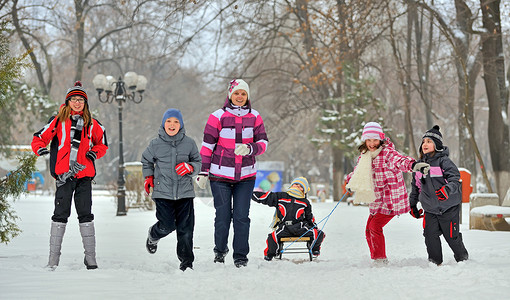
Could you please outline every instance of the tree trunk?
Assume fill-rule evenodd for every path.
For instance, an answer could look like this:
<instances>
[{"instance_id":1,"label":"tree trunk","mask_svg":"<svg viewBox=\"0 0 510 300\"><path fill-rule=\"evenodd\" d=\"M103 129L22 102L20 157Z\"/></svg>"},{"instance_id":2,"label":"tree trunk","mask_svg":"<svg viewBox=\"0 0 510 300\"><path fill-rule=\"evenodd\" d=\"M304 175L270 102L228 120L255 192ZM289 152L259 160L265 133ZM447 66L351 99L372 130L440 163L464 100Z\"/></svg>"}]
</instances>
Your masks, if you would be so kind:
<instances>
[{"instance_id":1,"label":"tree trunk","mask_svg":"<svg viewBox=\"0 0 510 300\"><path fill-rule=\"evenodd\" d=\"M462 34L454 37L455 49L455 63L457 71L458 81L458 117L457 121L458 125L459 147L459 159L458 166L466 169L471 172L471 185L476 188L476 176L477 172L475 150L469 132L466 127L466 121L474 132L474 93L476 84L476 80L481 69L480 55L476 55L477 59L472 64L468 65L469 49L471 38L472 27L471 22L472 14L469 8L463 0L455 0L456 14L456 23Z\"/></svg>"},{"instance_id":2,"label":"tree trunk","mask_svg":"<svg viewBox=\"0 0 510 300\"><path fill-rule=\"evenodd\" d=\"M344 169L344 153L341 149L331 146L333 161L333 193L332 197L334 201L340 201L343 194L343 190L342 188L345 174Z\"/></svg>"},{"instance_id":3,"label":"tree trunk","mask_svg":"<svg viewBox=\"0 0 510 300\"><path fill-rule=\"evenodd\" d=\"M75 81L82 80L84 63L85 63L84 44L84 35L85 37L84 28L84 20L85 16L83 14L85 8L84 7L88 1L86 0L85 1L75 0L75 11L76 21L75 26L77 42L77 60L75 77Z\"/></svg>"},{"instance_id":4,"label":"tree trunk","mask_svg":"<svg viewBox=\"0 0 510 300\"><path fill-rule=\"evenodd\" d=\"M486 33L482 38L482 49L483 57L484 79L489 107L488 135L491 159L496 181L496 187L501 203L510 185L510 135L509 127L504 118L508 115L508 99L506 95L507 92L505 84L504 63L501 29L500 6L500 0L481 0L482 20Z\"/></svg>"}]
</instances>

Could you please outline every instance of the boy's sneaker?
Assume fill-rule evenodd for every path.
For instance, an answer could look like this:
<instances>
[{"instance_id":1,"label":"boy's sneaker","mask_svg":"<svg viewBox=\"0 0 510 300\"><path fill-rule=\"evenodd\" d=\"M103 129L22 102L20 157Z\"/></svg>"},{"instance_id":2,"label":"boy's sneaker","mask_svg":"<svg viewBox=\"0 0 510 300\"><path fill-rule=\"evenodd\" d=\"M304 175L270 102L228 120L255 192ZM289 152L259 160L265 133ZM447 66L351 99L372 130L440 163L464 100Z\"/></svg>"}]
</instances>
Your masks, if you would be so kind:
<instances>
[{"instance_id":1,"label":"boy's sneaker","mask_svg":"<svg viewBox=\"0 0 510 300\"><path fill-rule=\"evenodd\" d=\"M150 230L149 228L148 238L147 236L146 244L146 248L149 253L152 254L156 253L157 249L157 244L159 240L153 240L150 235Z\"/></svg>"},{"instance_id":2,"label":"boy's sneaker","mask_svg":"<svg viewBox=\"0 0 510 300\"><path fill-rule=\"evenodd\" d=\"M312 250L312 255L315 256L319 256L320 254L320 250Z\"/></svg>"},{"instance_id":3,"label":"boy's sneaker","mask_svg":"<svg viewBox=\"0 0 510 300\"><path fill-rule=\"evenodd\" d=\"M227 256L228 251L223 253L219 252L215 252L214 263L224 263L225 259L226 254Z\"/></svg>"},{"instance_id":4,"label":"boy's sneaker","mask_svg":"<svg viewBox=\"0 0 510 300\"><path fill-rule=\"evenodd\" d=\"M234 264L237 268L246 267L248 262L247 260L236 260L234 263Z\"/></svg>"},{"instance_id":5,"label":"boy's sneaker","mask_svg":"<svg viewBox=\"0 0 510 300\"><path fill-rule=\"evenodd\" d=\"M271 261L273 258L273 256L267 255L263 257L265 258L264 259L267 261Z\"/></svg>"}]
</instances>

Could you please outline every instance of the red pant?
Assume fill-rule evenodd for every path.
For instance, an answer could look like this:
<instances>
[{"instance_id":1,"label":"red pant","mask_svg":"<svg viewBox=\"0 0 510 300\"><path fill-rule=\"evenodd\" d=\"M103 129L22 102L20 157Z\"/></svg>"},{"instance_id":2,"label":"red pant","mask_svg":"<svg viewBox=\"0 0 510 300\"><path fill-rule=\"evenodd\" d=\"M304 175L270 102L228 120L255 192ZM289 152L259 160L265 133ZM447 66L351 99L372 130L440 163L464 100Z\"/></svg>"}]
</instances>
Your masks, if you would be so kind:
<instances>
[{"instance_id":1,"label":"red pant","mask_svg":"<svg viewBox=\"0 0 510 300\"><path fill-rule=\"evenodd\" d=\"M383 227L395 216L377 213L377 214L369 216L366 227L366 237L367 241L371 254L371 259L382 259L386 258L385 245L385 240L383 232Z\"/></svg>"}]
</instances>

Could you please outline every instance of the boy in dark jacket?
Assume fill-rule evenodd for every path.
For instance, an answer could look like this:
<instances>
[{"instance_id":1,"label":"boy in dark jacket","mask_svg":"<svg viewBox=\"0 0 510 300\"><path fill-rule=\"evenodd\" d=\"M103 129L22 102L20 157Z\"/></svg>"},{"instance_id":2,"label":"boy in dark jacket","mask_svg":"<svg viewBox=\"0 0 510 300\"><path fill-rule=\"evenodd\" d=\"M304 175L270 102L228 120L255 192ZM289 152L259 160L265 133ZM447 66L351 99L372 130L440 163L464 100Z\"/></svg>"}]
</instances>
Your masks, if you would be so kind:
<instances>
[{"instance_id":1,"label":"boy in dark jacket","mask_svg":"<svg viewBox=\"0 0 510 300\"><path fill-rule=\"evenodd\" d=\"M458 168L449 158L449 149L443 143L442 135L439 130L439 126L435 125L432 129L428 130L423 137L420 149L420 162L430 163L430 169L427 176L415 171L412 181L412 190L410 197L411 215L418 219L424 217L424 234L426 247L430 261L438 265L442 264L443 259L440 236L443 235L448 244L454 253L454 257L457 262L467 260L468 253L463 243L459 225L459 213L462 197L460 189L460 174ZM421 202L423 209L417 209L417 201Z\"/></svg>"},{"instance_id":2,"label":"boy in dark jacket","mask_svg":"<svg viewBox=\"0 0 510 300\"><path fill-rule=\"evenodd\" d=\"M315 225L310 202L306 197L306 193L310 190L308 182L305 177L298 177L292 181L291 185L287 192L254 192L252 196L252 200L269 206L276 207L276 216L278 221L275 225L275 230L267 236L267 247L264 252L265 260L269 261L280 252L278 240L283 237L299 237L304 234L305 237L310 237L313 241L312 255L317 256L320 254L320 247L325 235L322 231L319 231Z\"/></svg>"},{"instance_id":3,"label":"boy in dark jacket","mask_svg":"<svg viewBox=\"0 0 510 300\"><path fill-rule=\"evenodd\" d=\"M200 172L201 158L194 140L185 135L185 130L181 112L176 109L168 109L164 114L157 138L153 139L142 155L143 175L146 179L144 186L146 193L150 194L150 187L153 187L152 198L156 204L156 216L158 220L149 230L146 246L149 253L154 254L157 250L158 241L175 230L177 231L177 255L180 261L180 268L183 272L187 268L191 268L194 260L193 247L194 213L193 200L195 196L192 177Z\"/></svg>"}]
</instances>

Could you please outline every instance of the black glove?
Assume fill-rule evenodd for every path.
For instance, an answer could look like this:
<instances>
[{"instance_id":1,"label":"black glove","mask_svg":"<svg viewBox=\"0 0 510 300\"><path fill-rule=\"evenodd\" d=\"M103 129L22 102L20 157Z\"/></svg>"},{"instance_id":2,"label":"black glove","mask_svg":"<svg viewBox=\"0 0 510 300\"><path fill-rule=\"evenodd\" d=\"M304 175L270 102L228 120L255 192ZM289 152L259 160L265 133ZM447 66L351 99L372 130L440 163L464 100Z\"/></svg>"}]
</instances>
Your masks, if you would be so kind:
<instances>
[{"instance_id":1,"label":"black glove","mask_svg":"<svg viewBox=\"0 0 510 300\"><path fill-rule=\"evenodd\" d=\"M90 161L95 162L95 161L97 157L97 153L93 151L91 151L91 150L87 152L86 155L86 156Z\"/></svg>"},{"instance_id":2,"label":"black glove","mask_svg":"<svg viewBox=\"0 0 510 300\"><path fill-rule=\"evenodd\" d=\"M415 206L411 206L411 210L410 213L413 217L417 219L422 218L423 218L424 214L423 216L423 209L419 209Z\"/></svg>"},{"instance_id":3,"label":"black glove","mask_svg":"<svg viewBox=\"0 0 510 300\"><path fill-rule=\"evenodd\" d=\"M49 154L50 152L47 148L43 147L42 147L37 150L37 154L40 156L43 156Z\"/></svg>"},{"instance_id":4,"label":"black glove","mask_svg":"<svg viewBox=\"0 0 510 300\"><path fill-rule=\"evenodd\" d=\"M439 201L446 201L448 198L448 194L447 187L445 186L443 186L435 192L437 197Z\"/></svg>"}]
</instances>

